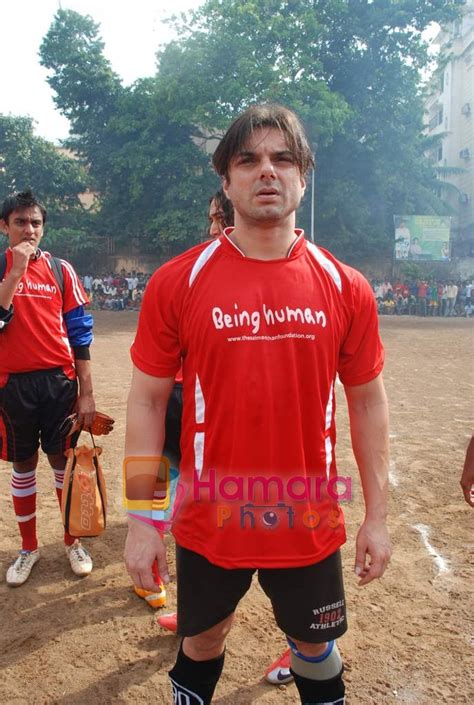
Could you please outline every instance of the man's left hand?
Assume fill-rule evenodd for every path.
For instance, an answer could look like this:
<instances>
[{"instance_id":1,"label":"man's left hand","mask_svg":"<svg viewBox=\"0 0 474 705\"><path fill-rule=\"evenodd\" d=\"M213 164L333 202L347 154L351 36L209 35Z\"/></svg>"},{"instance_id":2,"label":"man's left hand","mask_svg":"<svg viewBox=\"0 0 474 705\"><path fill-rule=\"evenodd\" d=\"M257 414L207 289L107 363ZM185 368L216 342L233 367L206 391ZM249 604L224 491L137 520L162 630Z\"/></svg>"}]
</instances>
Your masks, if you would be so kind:
<instances>
[{"instance_id":1,"label":"man's left hand","mask_svg":"<svg viewBox=\"0 0 474 705\"><path fill-rule=\"evenodd\" d=\"M385 520L366 519L366 518L359 530L356 541L356 550L355 573L361 578L358 584L360 586L366 585L374 579L382 576L390 560L392 549L389 534Z\"/></svg>"}]
</instances>

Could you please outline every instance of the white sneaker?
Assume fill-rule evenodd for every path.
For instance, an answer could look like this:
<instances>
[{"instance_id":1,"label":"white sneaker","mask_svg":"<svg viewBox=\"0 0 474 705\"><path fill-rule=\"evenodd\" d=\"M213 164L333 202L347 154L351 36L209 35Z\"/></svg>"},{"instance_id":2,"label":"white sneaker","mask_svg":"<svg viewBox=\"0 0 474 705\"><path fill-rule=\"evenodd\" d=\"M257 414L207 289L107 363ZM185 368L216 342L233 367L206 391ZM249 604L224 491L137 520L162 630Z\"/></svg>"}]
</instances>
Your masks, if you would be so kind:
<instances>
[{"instance_id":1,"label":"white sneaker","mask_svg":"<svg viewBox=\"0 0 474 705\"><path fill-rule=\"evenodd\" d=\"M20 551L20 552L17 558L8 569L6 575L6 584L12 587L17 587L25 583L29 576L33 567L40 557L39 549L32 551Z\"/></svg>"},{"instance_id":2,"label":"white sneaker","mask_svg":"<svg viewBox=\"0 0 474 705\"><path fill-rule=\"evenodd\" d=\"M77 538L71 546L65 546L66 555L68 556L72 570L76 576L85 576L91 573L93 565L91 556L82 544Z\"/></svg>"}]
</instances>

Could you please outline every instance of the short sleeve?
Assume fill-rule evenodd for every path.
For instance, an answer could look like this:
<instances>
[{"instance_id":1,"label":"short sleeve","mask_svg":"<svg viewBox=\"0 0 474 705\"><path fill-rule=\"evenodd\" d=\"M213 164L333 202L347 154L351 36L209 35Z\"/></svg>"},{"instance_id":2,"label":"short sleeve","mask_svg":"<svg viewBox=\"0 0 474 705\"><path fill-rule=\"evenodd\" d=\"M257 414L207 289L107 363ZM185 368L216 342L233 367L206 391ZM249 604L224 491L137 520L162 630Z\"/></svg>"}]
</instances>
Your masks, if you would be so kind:
<instances>
[{"instance_id":1,"label":"short sleeve","mask_svg":"<svg viewBox=\"0 0 474 705\"><path fill-rule=\"evenodd\" d=\"M63 302L62 309L64 313L67 313L75 308L89 304L89 300L85 292L82 284L74 269L71 264L64 260L60 260L62 268L64 282L63 293Z\"/></svg>"},{"instance_id":2,"label":"short sleeve","mask_svg":"<svg viewBox=\"0 0 474 705\"><path fill-rule=\"evenodd\" d=\"M380 337L376 304L374 295L369 283L359 272L352 270L351 285L351 299L349 309L349 317L347 333L340 350L338 369L340 380L344 385L353 386L367 383L376 378L383 369L384 359L384 349Z\"/></svg>"},{"instance_id":3,"label":"short sleeve","mask_svg":"<svg viewBox=\"0 0 474 705\"><path fill-rule=\"evenodd\" d=\"M145 290L141 308L136 336L131 348L131 357L135 366L146 374L157 377L174 377L180 368L181 362L181 348L179 339L178 326L179 293L162 270L158 270L151 278Z\"/></svg>"}]
</instances>

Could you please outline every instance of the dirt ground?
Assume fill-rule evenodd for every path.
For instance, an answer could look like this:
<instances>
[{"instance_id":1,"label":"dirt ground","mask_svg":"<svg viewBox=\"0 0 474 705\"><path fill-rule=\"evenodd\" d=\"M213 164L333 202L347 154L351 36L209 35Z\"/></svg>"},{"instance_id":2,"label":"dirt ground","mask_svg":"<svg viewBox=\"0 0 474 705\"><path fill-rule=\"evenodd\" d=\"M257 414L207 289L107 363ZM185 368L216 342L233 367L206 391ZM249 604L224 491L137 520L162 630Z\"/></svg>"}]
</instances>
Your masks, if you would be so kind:
<instances>
[{"instance_id":1,"label":"dirt ground","mask_svg":"<svg viewBox=\"0 0 474 705\"><path fill-rule=\"evenodd\" d=\"M343 550L349 614L349 631L339 642L346 664L348 705L399 703L418 705L474 703L473 683L469 665L474 643L472 614L474 577L473 511L464 503L458 483L466 446L473 426L473 321L462 319L381 318L381 329L387 353L385 378L391 404L391 528L395 554L384 579L360 590L352 573L355 535L362 515L361 494L357 481L354 501L345 506L349 540ZM51 472L43 461L38 471L38 519L41 559L25 587L10 590L4 582L5 570L18 549L18 535L10 500L8 465L0 464L0 703L9 705L44 704L67 705L148 704L158 705L171 703L166 673L173 663L178 639L155 625L155 613L133 593L121 560L125 535L120 482L125 403L130 374L129 349L137 319L133 312L99 312L96 316L96 339L93 356L98 408L117 418L115 433L103 440L105 468L110 501L108 530L101 537L88 542L96 568L86 580L73 577L62 547L62 534ZM274 623L268 601L255 583L239 608L237 623L229 639L225 670L215 694L215 705L291 705L299 702L294 684L275 688L262 681L263 668L286 646ZM356 475L348 438L342 387L338 386L338 456L340 474ZM175 583L169 588L169 609L175 606ZM173 547L169 540L169 554L174 574Z\"/></svg>"}]
</instances>

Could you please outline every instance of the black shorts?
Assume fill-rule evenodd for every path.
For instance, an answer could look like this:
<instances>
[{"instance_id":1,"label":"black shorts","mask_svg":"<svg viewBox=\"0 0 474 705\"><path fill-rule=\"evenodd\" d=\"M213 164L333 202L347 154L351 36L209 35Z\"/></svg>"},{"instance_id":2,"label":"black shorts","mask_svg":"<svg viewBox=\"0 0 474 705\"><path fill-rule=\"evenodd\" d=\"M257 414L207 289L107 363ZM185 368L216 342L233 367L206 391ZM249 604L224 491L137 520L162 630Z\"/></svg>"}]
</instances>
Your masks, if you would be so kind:
<instances>
[{"instance_id":1,"label":"black shorts","mask_svg":"<svg viewBox=\"0 0 474 705\"><path fill-rule=\"evenodd\" d=\"M281 569L258 569L258 580L265 593L271 601L276 622L281 630L291 638L311 643L323 643L340 637L347 629L346 611L340 551L338 550L320 562L304 567ZM195 636L215 626L234 612L240 600L249 589L255 569L226 569L212 564L201 555L177 545L176 550L178 606L178 633L183 636Z\"/></svg>"},{"instance_id":2,"label":"black shorts","mask_svg":"<svg viewBox=\"0 0 474 705\"><path fill-rule=\"evenodd\" d=\"M165 439L163 455L168 458L171 467L178 469L181 459L181 451L180 447L182 414L183 404L183 387L182 383L176 382L174 386L168 402L165 421Z\"/></svg>"},{"instance_id":3,"label":"black shorts","mask_svg":"<svg viewBox=\"0 0 474 705\"><path fill-rule=\"evenodd\" d=\"M77 380L70 380L60 367L44 370L15 374L10 374L4 387L0 388L0 458L13 462L20 462L28 459L34 455L38 449L41 439L41 446L46 455L62 454L71 444L71 438L64 439L59 436L58 429L61 423L72 411L77 399Z\"/></svg>"}]
</instances>

